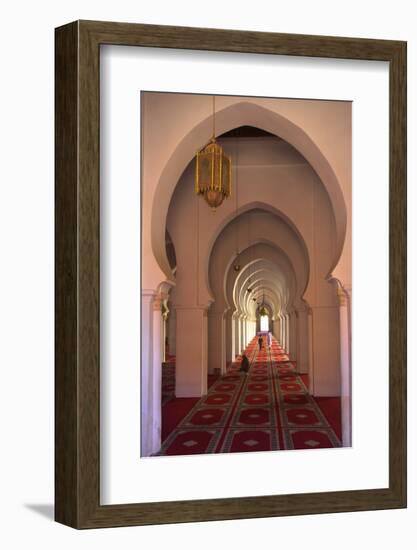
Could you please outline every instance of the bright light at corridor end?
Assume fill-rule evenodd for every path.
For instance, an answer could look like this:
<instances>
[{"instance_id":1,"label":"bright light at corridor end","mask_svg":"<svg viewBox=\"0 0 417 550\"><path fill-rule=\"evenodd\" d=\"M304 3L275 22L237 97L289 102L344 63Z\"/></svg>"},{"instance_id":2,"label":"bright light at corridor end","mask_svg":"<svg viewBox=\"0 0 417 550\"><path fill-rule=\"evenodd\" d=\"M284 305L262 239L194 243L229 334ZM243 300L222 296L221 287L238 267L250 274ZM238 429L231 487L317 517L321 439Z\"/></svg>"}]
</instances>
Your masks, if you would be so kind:
<instances>
[{"instance_id":1,"label":"bright light at corridor end","mask_svg":"<svg viewBox=\"0 0 417 550\"><path fill-rule=\"evenodd\" d=\"M269 319L267 315L263 315L260 319L260 328L261 332L268 331L269 331Z\"/></svg>"}]
</instances>

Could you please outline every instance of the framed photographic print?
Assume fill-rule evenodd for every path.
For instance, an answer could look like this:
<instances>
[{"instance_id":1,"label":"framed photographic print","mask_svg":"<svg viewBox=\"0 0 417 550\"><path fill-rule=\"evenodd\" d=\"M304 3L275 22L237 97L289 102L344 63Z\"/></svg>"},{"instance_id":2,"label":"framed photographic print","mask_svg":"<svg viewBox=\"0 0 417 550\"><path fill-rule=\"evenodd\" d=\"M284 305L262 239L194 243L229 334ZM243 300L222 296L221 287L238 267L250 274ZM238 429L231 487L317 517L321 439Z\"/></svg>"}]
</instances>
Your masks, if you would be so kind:
<instances>
[{"instance_id":1,"label":"framed photographic print","mask_svg":"<svg viewBox=\"0 0 417 550\"><path fill-rule=\"evenodd\" d=\"M406 46L405 42L83 21L56 28L56 521L78 528L90 528L397 508L406 507Z\"/></svg>"}]
</instances>

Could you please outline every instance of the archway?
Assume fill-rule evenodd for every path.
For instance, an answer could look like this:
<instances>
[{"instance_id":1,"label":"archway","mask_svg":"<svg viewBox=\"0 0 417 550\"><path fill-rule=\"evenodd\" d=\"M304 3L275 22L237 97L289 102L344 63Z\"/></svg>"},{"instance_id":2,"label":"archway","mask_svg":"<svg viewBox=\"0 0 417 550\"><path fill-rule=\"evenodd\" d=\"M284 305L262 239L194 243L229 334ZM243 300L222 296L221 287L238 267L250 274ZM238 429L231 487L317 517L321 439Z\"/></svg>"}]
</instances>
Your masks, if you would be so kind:
<instances>
[{"instance_id":1,"label":"archway","mask_svg":"<svg viewBox=\"0 0 417 550\"><path fill-rule=\"evenodd\" d=\"M335 258L329 272L333 270L342 252L346 230L347 211L343 194L334 171L318 146L302 128L288 118L271 109L249 101L244 101L237 99L233 104L220 110L216 114L217 136L243 125L251 125L280 137L300 152L319 177L329 197L335 220ZM205 116L184 136L171 154L161 173L155 190L152 209L151 237L153 254L161 269L169 279L171 275L163 243L164 222L172 196L178 181L186 166L192 161L196 150L204 145L208 140L212 126L211 116Z\"/></svg>"},{"instance_id":2,"label":"archway","mask_svg":"<svg viewBox=\"0 0 417 550\"><path fill-rule=\"evenodd\" d=\"M210 258L209 278L213 301L208 313L209 343L208 372L219 370L224 373L227 366L245 348L249 340L260 330L257 309L264 300L270 309L270 321L282 314L287 316L285 342L278 323L274 323L276 336L295 360L298 355L300 368L304 372L308 371L308 358L306 329L307 323L298 330L303 336L299 343L297 339L296 312L300 311L300 317L306 316L303 298L310 270L306 247L295 230L281 217L267 209L256 208L238 214L219 234L214 244ZM246 235L246 241L241 246L238 258L235 252L235 232L247 228L249 217L254 227L250 233ZM240 267L239 271L235 270L236 261Z\"/></svg>"}]
</instances>

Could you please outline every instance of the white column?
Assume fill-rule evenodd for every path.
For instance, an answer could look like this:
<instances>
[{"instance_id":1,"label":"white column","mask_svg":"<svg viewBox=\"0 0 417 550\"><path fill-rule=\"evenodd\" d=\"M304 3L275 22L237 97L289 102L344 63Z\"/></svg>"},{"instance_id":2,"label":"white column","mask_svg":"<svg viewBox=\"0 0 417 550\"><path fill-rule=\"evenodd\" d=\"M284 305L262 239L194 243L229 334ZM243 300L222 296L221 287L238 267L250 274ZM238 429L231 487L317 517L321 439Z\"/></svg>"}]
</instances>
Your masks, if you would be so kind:
<instances>
[{"instance_id":1,"label":"white column","mask_svg":"<svg viewBox=\"0 0 417 550\"><path fill-rule=\"evenodd\" d=\"M141 331L141 385L142 389L141 396L141 456L149 456L156 451L153 446L152 423L152 410L153 394L152 390L153 374L153 343L152 339L153 327L153 314L152 303L155 293L153 290L142 290L141 311L142 326Z\"/></svg>"},{"instance_id":2,"label":"white column","mask_svg":"<svg viewBox=\"0 0 417 550\"><path fill-rule=\"evenodd\" d=\"M312 313L311 323L312 345L313 369L314 377L313 382L314 396L339 396L341 383L339 366L340 362L339 308L336 299L333 305L322 307L315 305L311 305Z\"/></svg>"},{"instance_id":3,"label":"white column","mask_svg":"<svg viewBox=\"0 0 417 550\"><path fill-rule=\"evenodd\" d=\"M308 313L308 364L309 386L309 392L311 395L315 395L314 380L314 358L313 335L313 312L311 308L309 308Z\"/></svg>"},{"instance_id":4,"label":"white column","mask_svg":"<svg viewBox=\"0 0 417 550\"><path fill-rule=\"evenodd\" d=\"M240 345L239 354L242 354L244 350L245 347L244 342L244 317L242 313L239 320L240 324Z\"/></svg>"},{"instance_id":5,"label":"white column","mask_svg":"<svg viewBox=\"0 0 417 550\"><path fill-rule=\"evenodd\" d=\"M240 349L241 335L241 331L240 314L237 313L236 316L236 348L235 350L236 356L240 355Z\"/></svg>"},{"instance_id":6,"label":"white column","mask_svg":"<svg viewBox=\"0 0 417 550\"><path fill-rule=\"evenodd\" d=\"M245 347L245 323L243 313L241 316L241 335L240 352L242 353Z\"/></svg>"},{"instance_id":7,"label":"white column","mask_svg":"<svg viewBox=\"0 0 417 550\"><path fill-rule=\"evenodd\" d=\"M241 351L241 328L240 313L237 313L236 318L236 356L240 355Z\"/></svg>"},{"instance_id":8,"label":"white column","mask_svg":"<svg viewBox=\"0 0 417 550\"><path fill-rule=\"evenodd\" d=\"M207 369L208 359L207 355L208 349L207 345L208 337L207 309L204 307L188 307L176 306L176 313L176 395L178 397L200 397L207 393Z\"/></svg>"},{"instance_id":9,"label":"white column","mask_svg":"<svg viewBox=\"0 0 417 550\"><path fill-rule=\"evenodd\" d=\"M215 311L210 309L208 313L208 334L209 338L208 347L208 372L212 374L217 370L223 375L226 371L225 328L224 311Z\"/></svg>"},{"instance_id":10,"label":"white column","mask_svg":"<svg viewBox=\"0 0 417 550\"><path fill-rule=\"evenodd\" d=\"M164 314L162 318L162 331L161 346L161 350L162 362L166 362L166 337L167 329L166 331L167 320L167 316Z\"/></svg>"},{"instance_id":11,"label":"white column","mask_svg":"<svg viewBox=\"0 0 417 550\"><path fill-rule=\"evenodd\" d=\"M292 310L289 314L289 349L288 351L290 360L297 361L297 319L295 310Z\"/></svg>"},{"instance_id":12,"label":"white column","mask_svg":"<svg viewBox=\"0 0 417 550\"><path fill-rule=\"evenodd\" d=\"M282 313L280 317L281 333L281 345L285 350L285 319L283 314Z\"/></svg>"},{"instance_id":13,"label":"white column","mask_svg":"<svg viewBox=\"0 0 417 550\"><path fill-rule=\"evenodd\" d=\"M253 319L251 321L251 326L250 324L251 329L250 336L250 342L253 339L255 331L255 323Z\"/></svg>"},{"instance_id":14,"label":"white column","mask_svg":"<svg viewBox=\"0 0 417 550\"><path fill-rule=\"evenodd\" d=\"M168 346L169 352L171 355L175 355L176 351L176 313L174 308L173 307L170 311L168 321Z\"/></svg>"},{"instance_id":15,"label":"white column","mask_svg":"<svg viewBox=\"0 0 417 550\"><path fill-rule=\"evenodd\" d=\"M287 312L284 317L285 317L285 348L287 352L287 354L289 354L290 348L290 344L289 325L289 316Z\"/></svg>"},{"instance_id":16,"label":"white column","mask_svg":"<svg viewBox=\"0 0 417 550\"><path fill-rule=\"evenodd\" d=\"M297 345L298 343L297 358L298 362L297 364L297 368L300 373L306 374L310 372L309 361L309 323L308 314L306 309L299 309L297 312L298 317L297 321L298 329L298 334Z\"/></svg>"},{"instance_id":17,"label":"white column","mask_svg":"<svg viewBox=\"0 0 417 550\"><path fill-rule=\"evenodd\" d=\"M162 338L163 322L161 309L163 301L160 296L155 296L153 303L153 327L152 342L153 342L152 379L152 452L158 452L161 446L161 402L162 380L162 349L161 342Z\"/></svg>"},{"instance_id":18,"label":"white column","mask_svg":"<svg viewBox=\"0 0 417 550\"><path fill-rule=\"evenodd\" d=\"M301 359L300 354L300 318L297 310L295 308L294 313L295 325L296 329L295 336L295 359L297 362L297 371L301 373L300 367L300 363Z\"/></svg>"},{"instance_id":19,"label":"white column","mask_svg":"<svg viewBox=\"0 0 417 550\"><path fill-rule=\"evenodd\" d=\"M161 346L162 362L166 362L166 349L167 329L167 321L169 313L169 310L167 304L167 300L165 299L162 303L162 327Z\"/></svg>"},{"instance_id":20,"label":"white column","mask_svg":"<svg viewBox=\"0 0 417 550\"><path fill-rule=\"evenodd\" d=\"M278 341L281 346L282 344L282 322L281 315L279 315L278 318Z\"/></svg>"},{"instance_id":21,"label":"white column","mask_svg":"<svg viewBox=\"0 0 417 550\"><path fill-rule=\"evenodd\" d=\"M237 349L236 345L237 337L237 325L235 315L234 313L231 320L232 326L232 333L231 331L232 337L232 354L231 361L234 362L237 354Z\"/></svg>"},{"instance_id":22,"label":"white column","mask_svg":"<svg viewBox=\"0 0 417 550\"><path fill-rule=\"evenodd\" d=\"M232 355L233 338L232 325L233 327L232 314L230 308L225 315L225 338L226 360L226 365L234 359Z\"/></svg>"},{"instance_id":23,"label":"white column","mask_svg":"<svg viewBox=\"0 0 417 550\"><path fill-rule=\"evenodd\" d=\"M352 444L351 417L352 419L351 402L351 367L350 344L350 331L348 305L348 295L342 288L338 287L337 291L339 302L339 316L340 338L340 358L341 380L341 410L342 432L342 442L343 446L350 447Z\"/></svg>"},{"instance_id":24,"label":"white column","mask_svg":"<svg viewBox=\"0 0 417 550\"><path fill-rule=\"evenodd\" d=\"M274 319L273 317L273 322L272 329L273 335L278 341L279 339L279 321L277 317L276 317Z\"/></svg>"}]
</instances>

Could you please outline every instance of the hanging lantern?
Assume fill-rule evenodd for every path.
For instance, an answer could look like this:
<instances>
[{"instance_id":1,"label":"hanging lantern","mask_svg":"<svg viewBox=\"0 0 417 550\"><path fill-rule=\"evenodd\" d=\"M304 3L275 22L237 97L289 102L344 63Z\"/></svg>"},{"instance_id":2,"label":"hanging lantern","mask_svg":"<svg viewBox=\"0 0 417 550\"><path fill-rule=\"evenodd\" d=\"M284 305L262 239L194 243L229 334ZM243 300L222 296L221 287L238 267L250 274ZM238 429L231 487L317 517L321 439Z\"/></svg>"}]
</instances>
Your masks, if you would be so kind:
<instances>
[{"instance_id":1,"label":"hanging lantern","mask_svg":"<svg viewBox=\"0 0 417 550\"><path fill-rule=\"evenodd\" d=\"M231 162L229 157L224 153L222 148L213 137L209 144L204 147L196 156L196 169L195 190L197 194L202 194L210 207L214 209L221 205L224 199L230 196L231 192Z\"/></svg>"},{"instance_id":2,"label":"hanging lantern","mask_svg":"<svg viewBox=\"0 0 417 550\"><path fill-rule=\"evenodd\" d=\"M264 316L268 315L268 311L264 305L260 308L259 312L260 316Z\"/></svg>"},{"instance_id":3,"label":"hanging lantern","mask_svg":"<svg viewBox=\"0 0 417 550\"><path fill-rule=\"evenodd\" d=\"M231 160L224 152L222 147L216 142L215 135L215 99L213 95L213 134L211 140L201 151L197 152L196 163L195 190L196 194L202 195L210 207L214 210L221 205L224 199L229 197L231 193Z\"/></svg>"}]
</instances>

